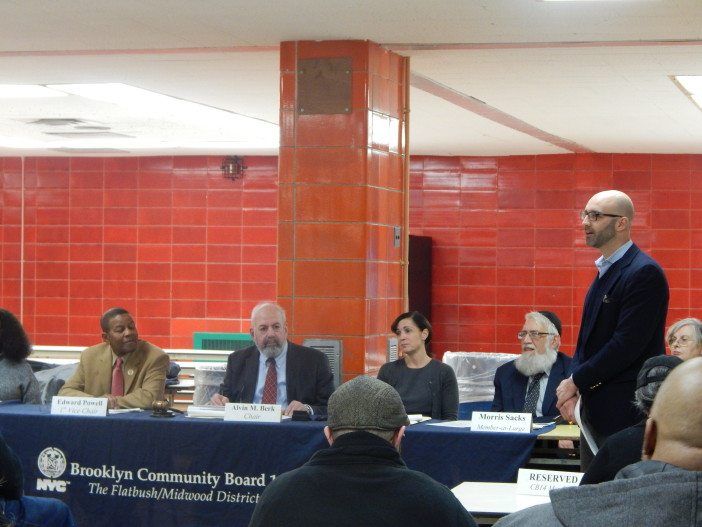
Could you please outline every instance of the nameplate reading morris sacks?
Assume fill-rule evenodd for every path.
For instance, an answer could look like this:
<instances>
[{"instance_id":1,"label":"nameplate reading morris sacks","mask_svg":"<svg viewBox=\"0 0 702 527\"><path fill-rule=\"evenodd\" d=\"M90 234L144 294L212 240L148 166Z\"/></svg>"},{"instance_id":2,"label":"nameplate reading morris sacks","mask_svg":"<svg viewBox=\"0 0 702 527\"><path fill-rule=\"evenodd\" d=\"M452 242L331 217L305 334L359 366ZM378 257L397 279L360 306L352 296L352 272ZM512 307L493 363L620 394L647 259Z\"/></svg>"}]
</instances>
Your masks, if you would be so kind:
<instances>
[{"instance_id":1,"label":"nameplate reading morris sacks","mask_svg":"<svg viewBox=\"0 0 702 527\"><path fill-rule=\"evenodd\" d=\"M224 421L237 421L260 422L280 422L282 413L280 405L259 404L227 403L224 409Z\"/></svg>"},{"instance_id":2,"label":"nameplate reading morris sacks","mask_svg":"<svg viewBox=\"0 0 702 527\"><path fill-rule=\"evenodd\" d=\"M548 496L550 490L560 488L572 486L578 486L583 476L583 473L574 472L525 469L520 468L518 472L517 490L517 494L544 496Z\"/></svg>"},{"instance_id":3,"label":"nameplate reading morris sacks","mask_svg":"<svg viewBox=\"0 0 702 527\"><path fill-rule=\"evenodd\" d=\"M471 419L471 431L521 433L530 433L532 424L532 415L528 413L513 413L491 412L473 411Z\"/></svg>"},{"instance_id":4,"label":"nameplate reading morris sacks","mask_svg":"<svg viewBox=\"0 0 702 527\"><path fill-rule=\"evenodd\" d=\"M106 416L108 409L108 398L78 397L69 397L53 396L51 406L51 415L70 415L93 416Z\"/></svg>"}]
</instances>

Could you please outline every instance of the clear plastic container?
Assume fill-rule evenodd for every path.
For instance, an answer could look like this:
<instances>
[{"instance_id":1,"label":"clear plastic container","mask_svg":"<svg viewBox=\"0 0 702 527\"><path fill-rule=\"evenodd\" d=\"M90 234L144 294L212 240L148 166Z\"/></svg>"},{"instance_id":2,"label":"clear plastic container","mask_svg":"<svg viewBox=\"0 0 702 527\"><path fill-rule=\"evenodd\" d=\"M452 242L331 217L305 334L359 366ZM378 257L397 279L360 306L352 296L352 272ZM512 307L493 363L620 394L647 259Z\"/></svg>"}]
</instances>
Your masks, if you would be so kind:
<instances>
[{"instance_id":1,"label":"clear plastic container","mask_svg":"<svg viewBox=\"0 0 702 527\"><path fill-rule=\"evenodd\" d=\"M479 352L454 352L446 351L443 356L443 362L451 366L457 376L459 395L459 403L483 401L492 401L494 397L494 386L493 382L496 369L501 365L517 358L516 354Z\"/></svg>"}]
</instances>

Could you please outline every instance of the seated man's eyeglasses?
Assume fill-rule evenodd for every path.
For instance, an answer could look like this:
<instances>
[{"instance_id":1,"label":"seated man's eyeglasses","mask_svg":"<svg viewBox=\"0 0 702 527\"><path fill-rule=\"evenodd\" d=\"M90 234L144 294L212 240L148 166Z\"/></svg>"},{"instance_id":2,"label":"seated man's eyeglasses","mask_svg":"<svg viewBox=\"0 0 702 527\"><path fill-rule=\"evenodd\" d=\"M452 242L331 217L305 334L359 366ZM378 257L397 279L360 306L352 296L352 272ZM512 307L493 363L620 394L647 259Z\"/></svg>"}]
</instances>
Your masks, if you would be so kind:
<instances>
[{"instance_id":1,"label":"seated man's eyeglasses","mask_svg":"<svg viewBox=\"0 0 702 527\"><path fill-rule=\"evenodd\" d=\"M528 334L531 339L537 339L547 335L549 335L552 333L545 332L541 332L534 330L528 331L522 330L517 333L518 340L523 340Z\"/></svg>"},{"instance_id":2,"label":"seated man's eyeglasses","mask_svg":"<svg viewBox=\"0 0 702 527\"><path fill-rule=\"evenodd\" d=\"M617 218L624 217L621 215L604 213L597 211L592 211L584 210L580 212L580 217L583 221L586 217L591 222L596 222L601 217L612 217Z\"/></svg>"}]
</instances>

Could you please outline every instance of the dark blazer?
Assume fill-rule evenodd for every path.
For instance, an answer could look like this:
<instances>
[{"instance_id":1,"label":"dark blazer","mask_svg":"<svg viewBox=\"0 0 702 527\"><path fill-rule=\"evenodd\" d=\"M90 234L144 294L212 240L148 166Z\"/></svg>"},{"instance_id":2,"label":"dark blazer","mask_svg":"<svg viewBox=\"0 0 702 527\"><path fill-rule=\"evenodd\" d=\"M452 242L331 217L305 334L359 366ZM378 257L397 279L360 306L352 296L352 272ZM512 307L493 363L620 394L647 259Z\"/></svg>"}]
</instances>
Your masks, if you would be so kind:
<instances>
[{"instance_id":1,"label":"dark blazer","mask_svg":"<svg viewBox=\"0 0 702 527\"><path fill-rule=\"evenodd\" d=\"M517 370L514 360L497 367L494 379L495 393L491 410L497 412L521 412L524 405L529 378ZM542 405L542 413L544 417L554 417L560 414L556 406L556 389L561 381L569 377L570 373L571 358L558 351L556 360L551 368Z\"/></svg>"},{"instance_id":2,"label":"dark blazer","mask_svg":"<svg viewBox=\"0 0 702 527\"><path fill-rule=\"evenodd\" d=\"M316 349L300 346L288 341L288 347L286 361L286 387L288 403L294 400L310 405L313 409L315 414L326 414L327 401L334 389L334 383L328 360L324 354ZM231 353L228 358L226 374L219 392L233 402L252 403L258 378L259 358L260 353L254 345Z\"/></svg>"},{"instance_id":3,"label":"dark blazer","mask_svg":"<svg viewBox=\"0 0 702 527\"><path fill-rule=\"evenodd\" d=\"M650 357L664 353L664 334L669 296L668 285L662 268L651 258L640 250L636 245L632 245L622 258L613 264L601 279L596 277L586 296L576 350L572 366L573 380L581 394L583 408L593 429L602 436L607 436L634 424L642 417L632 404L637 375L643 363Z\"/></svg>"},{"instance_id":4,"label":"dark blazer","mask_svg":"<svg viewBox=\"0 0 702 527\"><path fill-rule=\"evenodd\" d=\"M635 425L618 432L607 438L589 466L581 481L580 485L595 484L613 480L618 472L626 466L641 461L643 443L646 420L645 419Z\"/></svg>"}]
</instances>

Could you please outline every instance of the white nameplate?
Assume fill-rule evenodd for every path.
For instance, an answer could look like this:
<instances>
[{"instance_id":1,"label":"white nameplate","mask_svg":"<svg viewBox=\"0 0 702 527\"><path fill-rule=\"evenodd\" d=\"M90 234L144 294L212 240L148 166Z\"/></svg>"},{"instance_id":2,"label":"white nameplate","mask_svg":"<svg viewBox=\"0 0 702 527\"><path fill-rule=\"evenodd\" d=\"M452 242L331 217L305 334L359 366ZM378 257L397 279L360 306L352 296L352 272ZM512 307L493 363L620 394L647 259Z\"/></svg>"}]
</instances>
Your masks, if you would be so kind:
<instances>
[{"instance_id":1,"label":"white nameplate","mask_svg":"<svg viewBox=\"0 0 702 527\"><path fill-rule=\"evenodd\" d=\"M528 413L510 413L479 411L473 411L471 419L471 431L499 432L518 433L530 433L532 424L532 414Z\"/></svg>"},{"instance_id":2,"label":"white nameplate","mask_svg":"<svg viewBox=\"0 0 702 527\"><path fill-rule=\"evenodd\" d=\"M517 490L517 494L533 495L540 496L549 496L549 490L573 486L578 486L584 474L580 472L554 471L526 469L520 468L518 472Z\"/></svg>"},{"instance_id":3,"label":"white nameplate","mask_svg":"<svg viewBox=\"0 0 702 527\"><path fill-rule=\"evenodd\" d=\"M280 422L282 413L281 405L259 404L231 403L226 403L224 409L224 421L242 421L265 422Z\"/></svg>"},{"instance_id":4,"label":"white nameplate","mask_svg":"<svg viewBox=\"0 0 702 527\"><path fill-rule=\"evenodd\" d=\"M108 408L108 399L104 397L97 398L89 397L75 397L53 396L51 406L51 415L71 415L94 416L106 416Z\"/></svg>"}]
</instances>

